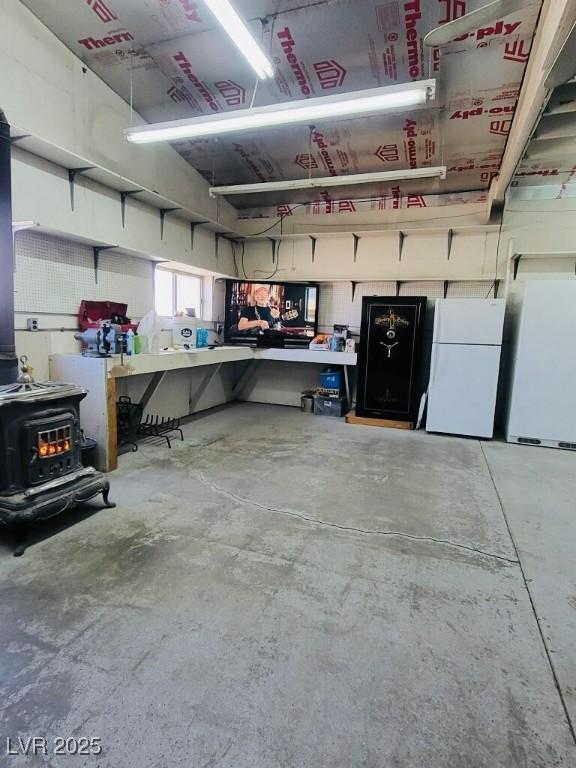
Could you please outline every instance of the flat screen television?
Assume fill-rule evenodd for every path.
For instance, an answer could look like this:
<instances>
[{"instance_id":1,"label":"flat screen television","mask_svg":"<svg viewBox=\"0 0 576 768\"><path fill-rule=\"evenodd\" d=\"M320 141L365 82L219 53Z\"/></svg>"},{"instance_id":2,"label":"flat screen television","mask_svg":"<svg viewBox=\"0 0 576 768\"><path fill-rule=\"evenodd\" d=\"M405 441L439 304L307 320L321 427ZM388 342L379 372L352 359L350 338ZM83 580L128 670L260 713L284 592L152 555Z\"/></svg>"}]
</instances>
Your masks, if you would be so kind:
<instances>
[{"instance_id":1,"label":"flat screen television","mask_svg":"<svg viewBox=\"0 0 576 768\"><path fill-rule=\"evenodd\" d=\"M225 342L231 344L245 344L261 346L307 346L317 333L318 302L319 290L318 285L309 283L265 282L239 280L226 280L225 331Z\"/></svg>"}]
</instances>

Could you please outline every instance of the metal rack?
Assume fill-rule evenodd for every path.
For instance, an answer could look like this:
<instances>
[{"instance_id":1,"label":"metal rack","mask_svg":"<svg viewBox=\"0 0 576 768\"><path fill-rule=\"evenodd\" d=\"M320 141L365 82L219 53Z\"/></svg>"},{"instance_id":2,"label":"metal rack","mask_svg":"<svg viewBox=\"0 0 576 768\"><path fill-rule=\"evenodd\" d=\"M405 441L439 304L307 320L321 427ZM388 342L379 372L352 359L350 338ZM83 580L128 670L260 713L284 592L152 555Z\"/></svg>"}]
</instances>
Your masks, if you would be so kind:
<instances>
[{"instance_id":1,"label":"metal rack","mask_svg":"<svg viewBox=\"0 0 576 768\"><path fill-rule=\"evenodd\" d=\"M143 422L141 422L138 428L137 434L142 436L153 437L161 437L165 439L170 449L171 447L171 433L179 433L181 441L184 441L183 433L180 427L180 418L168 418L148 414Z\"/></svg>"}]
</instances>

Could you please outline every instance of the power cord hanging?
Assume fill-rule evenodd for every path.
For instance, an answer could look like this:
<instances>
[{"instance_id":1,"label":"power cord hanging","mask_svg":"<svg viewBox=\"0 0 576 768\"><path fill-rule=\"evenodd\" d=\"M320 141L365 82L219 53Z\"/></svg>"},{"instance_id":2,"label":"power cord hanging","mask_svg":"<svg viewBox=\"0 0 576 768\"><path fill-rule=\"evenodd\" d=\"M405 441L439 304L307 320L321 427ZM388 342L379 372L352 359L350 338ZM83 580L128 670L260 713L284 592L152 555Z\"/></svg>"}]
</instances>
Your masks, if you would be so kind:
<instances>
[{"instance_id":1,"label":"power cord hanging","mask_svg":"<svg viewBox=\"0 0 576 768\"><path fill-rule=\"evenodd\" d=\"M129 53L130 55L130 65L129 88L129 107L130 111L129 118L129 123L130 127L133 127L133 69L134 51L132 48Z\"/></svg>"}]
</instances>

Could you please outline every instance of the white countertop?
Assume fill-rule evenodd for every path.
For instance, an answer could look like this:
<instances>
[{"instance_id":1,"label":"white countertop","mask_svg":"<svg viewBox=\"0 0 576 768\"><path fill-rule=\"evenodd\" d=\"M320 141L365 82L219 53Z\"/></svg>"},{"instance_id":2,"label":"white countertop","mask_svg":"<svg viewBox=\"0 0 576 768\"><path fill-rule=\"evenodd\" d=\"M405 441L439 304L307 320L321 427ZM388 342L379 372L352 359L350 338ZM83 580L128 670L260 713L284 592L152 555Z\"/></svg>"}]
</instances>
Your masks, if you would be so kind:
<instances>
[{"instance_id":1,"label":"white countertop","mask_svg":"<svg viewBox=\"0 0 576 768\"><path fill-rule=\"evenodd\" d=\"M355 352L335 352L307 349L278 349L235 346L223 346L212 349L170 350L156 354L124 355L124 365L120 366L120 355L112 355L112 357L84 357L80 354L72 355L51 355L52 359L76 360L80 366L83 361L92 361L86 365L96 366L105 370L108 377L119 378L163 371L171 371L184 368L196 368L203 365L218 365L218 363L232 363L245 360L276 360L291 363L313 363L327 365L356 365L357 356Z\"/></svg>"},{"instance_id":2,"label":"white countertop","mask_svg":"<svg viewBox=\"0 0 576 768\"><path fill-rule=\"evenodd\" d=\"M308 363L355 366L357 362L357 354L353 353L311 350L304 348L291 349L275 348L253 348L245 346L223 346L212 349L204 348L188 350L173 350L163 351L155 354L124 355L124 365L120 367L120 354L107 358L83 358L93 360L100 360L105 365L107 375L116 378L150 373L230 362L256 360L269 360L299 363ZM62 357L82 359L81 355L58 355Z\"/></svg>"}]
</instances>

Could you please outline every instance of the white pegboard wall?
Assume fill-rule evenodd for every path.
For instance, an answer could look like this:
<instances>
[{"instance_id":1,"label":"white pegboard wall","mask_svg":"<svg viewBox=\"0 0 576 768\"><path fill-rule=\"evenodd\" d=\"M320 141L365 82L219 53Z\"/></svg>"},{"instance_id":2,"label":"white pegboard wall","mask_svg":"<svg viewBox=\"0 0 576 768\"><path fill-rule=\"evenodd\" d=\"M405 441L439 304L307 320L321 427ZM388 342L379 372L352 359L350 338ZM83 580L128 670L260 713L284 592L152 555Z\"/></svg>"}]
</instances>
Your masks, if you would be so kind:
<instances>
[{"instance_id":1,"label":"white pegboard wall","mask_svg":"<svg viewBox=\"0 0 576 768\"><path fill-rule=\"evenodd\" d=\"M409 281L400 283L400 288L399 295L412 297L425 296L430 300L444 297L444 284L440 281Z\"/></svg>"},{"instance_id":2,"label":"white pegboard wall","mask_svg":"<svg viewBox=\"0 0 576 768\"><path fill-rule=\"evenodd\" d=\"M82 299L119 301L128 304L128 316L138 319L154 307L153 286L153 263L143 259L106 251L99 253L98 280L96 284L92 247L38 233L23 231L15 236L15 311L29 313L38 312L60 314L76 314Z\"/></svg>"},{"instance_id":3,"label":"white pegboard wall","mask_svg":"<svg viewBox=\"0 0 576 768\"><path fill-rule=\"evenodd\" d=\"M447 298L494 298L494 293L495 285L494 281L460 281L448 284Z\"/></svg>"},{"instance_id":4,"label":"white pegboard wall","mask_svg":"<svg viewBox=\"0 0 576 768\"><path fill-rule=\"evenodd\" d=\"M324 333L332 330L334 324L347 324L353 333L360 333L362 302L363 296L375 295L380 296L394 296L396 292L396 284L392 281L378 281L357 283L352 300L353 284L347 281L330 283L320 283L319 315L319 330Z\"/></svg>"},{"instance_id":5,"label":"white pegboard wall","mask_svg":"<svg viewBox=\"0 0 576 768\"><path fill-rule=\"evenodd\" d=\"M352 301L352 285L348 282L337 282L333 283L324 283L320 284L319 293L319 312L318 316L319 330L323 332L329 332L335 323L342 324L346 324L350 326L354 325L354 317Z\"/></svg>"},{"instance_id":6,"label":"white pegboard wall","mask_svg":"<svg viewBox=\"0 0 576 768\"><path fill-rule=\"evenodd\" d=\"M334 324L347 324L353 333L359 333L361 320L362 300L363 296L396 296L396 281L371 281L357 283L352 301L352 283L348 281L337 282L320 284L319 319L319 331L324 333L331 331ZM449 282L447 286L447 297L458 298L491 298L494 294L494 282L489 281L461 281ZM433 308L435 299L444 297L444 281L405 281L400 283L399 296L426 296L429 301L428 306Z\"/></svg>"}]
</instances>

